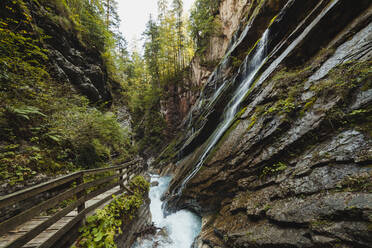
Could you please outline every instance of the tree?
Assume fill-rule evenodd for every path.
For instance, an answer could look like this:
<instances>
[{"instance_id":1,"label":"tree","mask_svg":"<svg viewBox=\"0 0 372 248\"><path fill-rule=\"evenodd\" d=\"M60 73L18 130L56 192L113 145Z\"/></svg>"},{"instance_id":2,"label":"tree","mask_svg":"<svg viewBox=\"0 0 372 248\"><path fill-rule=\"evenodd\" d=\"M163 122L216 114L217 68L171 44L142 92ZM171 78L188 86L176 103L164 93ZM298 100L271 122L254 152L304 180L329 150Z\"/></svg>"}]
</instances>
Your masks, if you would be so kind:
<instances>
[{"instance_id":1,"label":"tree","mask_svg":"<svg viewBox=\"0 0 372 248\"><path fill-rule=\"evenodd\" d=\"M177 32L178 48L178 64L182 69L184 66L184 56L183 52L184 42L184 36L182 31L183 25L183 1L181 0L173 0L173 4L172 5L173 9L172 10L174 13L176 17L176 28Z\"/></svg>"},{"instance_id":2,"label":"tree","mask_svg":"<svg viewBox=\"0 0 372 248\"><path fill-rule=\"evenodd\" d=\"M158 18L160 21L166 16L168 7L168 1L166 0L158 0L158 11L159 15Z\"/></svg>"},{"instance_id":3,"label":"tree","mask_svg":"<svg viewBox=\"0 0 372 248\"><path fill-rule=\"evenodd\" d=\"M143 34L144 41L144 53L143 57L136 50L129 56L124 56L119 64L123 69L124 72L122 77L125 78L126 95L135 126L136 138L140 141L140 147L160 147L163 139L164 119L160 111L161 105L161 101L168 97L169 88L177 89L183 87L184 75L188 70L187 66L190 62L193 55L194 49L193 41L188 31L188 23L183 14L183 4L182 0L172 0L171 5L169 5L167 0L158 0L159 15L155 19L151 14L146 26L146 28Z\"/></svg>"},{"instance_id":4,"label":"tree","mask_svg":"<svg viewBox=\"0 0 372 248\"><path fill-rule=\"evenodd\" d=\"M221 0L196 0L194 7L191 11L190 18L191 35L195 42L197 46L197 52L202 53L206 46L209 39L216 31L218 26L218 21L217 23L216 17Z\"/></svg>"},{"instance_id":5,"label":"tree","mask_svg":"<svg viewBox=\"0 0 372 248\"><path fill-rule=\"evenodd\" d=\"M153 83L157 85L160 89L160 74L159 63L160 49L159 28L155 22L150 14L150 18L146 26L146 30L143 34L146 40L144 47L145 51L144 55L150 75L152 75L152 79Z\"/></svg>"},{"instance_id":6,"label":"tree","mask_svg":"<svg viewBox=\"0 0 372 248\"><path fill-rule=\"evenodd\" d=\"M117 12L117 6L118 4L116 0L104 0L103 4L105 11L105 18L106 26L107 30L110 30L114 32L118 30L120 25L120 20L119 16Z\"/></svg>"}]
</instances>

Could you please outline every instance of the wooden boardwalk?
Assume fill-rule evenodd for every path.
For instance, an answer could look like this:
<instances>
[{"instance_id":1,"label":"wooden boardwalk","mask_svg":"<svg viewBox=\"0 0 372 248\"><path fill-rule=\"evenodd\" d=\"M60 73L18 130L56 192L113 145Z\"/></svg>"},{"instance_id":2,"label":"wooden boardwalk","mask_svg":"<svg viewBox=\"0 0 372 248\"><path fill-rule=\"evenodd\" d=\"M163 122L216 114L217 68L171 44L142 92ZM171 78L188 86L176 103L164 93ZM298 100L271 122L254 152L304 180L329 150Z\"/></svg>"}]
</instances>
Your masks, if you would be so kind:
<instances>
[{"instance_id":1,"label":"wooden boardwalk","mask_svg":"<svg viewBox=\"0 0 372 248\"><path fill-rule=\"evenodd\" d=\"M80 205L67 213L67 214L60 218L53 224L43 230L32 238L24 239L37 228L45 224L50 219L54 218L54 216L49 216L37 215L19 225L15 228L8 231L0 236L0 248L27 247L27 248L42 247L54 247L53 243L49 240L52 240L54 236L58 236L57 233L64 229L68 230L64 234L68 233L69 224L73 226L77 223L77 219L81 220L87 216L93 214L96 209L102 208L110 202L113 194L117 194L119 192L124 192L123 188L127 189L128 183L139 171L137 170L123 170L119 176L124 175L122 178L124 180L118 182L115 186L100 194L86 201L83 208L86 212L83 216L79 216L79 213L83 210L79 210ZM20 240L25 240L21 246L16 242Z\"/></svg>"}]
</instances>

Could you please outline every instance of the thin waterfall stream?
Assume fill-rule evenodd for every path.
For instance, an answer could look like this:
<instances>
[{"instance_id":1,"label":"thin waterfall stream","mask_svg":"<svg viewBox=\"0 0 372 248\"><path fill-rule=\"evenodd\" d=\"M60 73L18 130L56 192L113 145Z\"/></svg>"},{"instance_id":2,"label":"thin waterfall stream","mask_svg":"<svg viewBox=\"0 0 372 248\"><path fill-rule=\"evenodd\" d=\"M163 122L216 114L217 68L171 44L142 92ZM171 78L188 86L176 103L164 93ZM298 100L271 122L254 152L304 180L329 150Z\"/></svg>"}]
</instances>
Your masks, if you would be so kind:
<instances>
[{"instance_id":1,"label":"thin waterfall stream","mask_svg":"<svg viewBox=\"0 0 372 248\"><path fill-rule=\"evenodd\" d=\"M267 53L266 48L268 40L269 34L269 29L267 29L262 36L260 41L258 43L254 54L249 61L247 57L244 62L244 66L243 70L245 77L238 87L227 105L224 110L222 120L210 137L207 141L207 145L204 151L200 157L197 164L189 175L184 179L182 183L178 189L174 194L179 196L182 192L187 183L194 177L199 170L203 164L207 156L220 139L230 126L232 123L238 110L240 105L254 80L259 70L264 63L266 58ZM219 93L221 88L224 88L221 86L217 93ZM216 93L213 98L217 98Z\"/></svg>"},{"instance_id":2,"label":"thin waterfall stream","mask_svg":"<svg viewBox=\"0 0 372 248\"><path fill-rule=\"evenodd\" d=\"M171 177L159 177L153 175L151 181L157 181L159 184L150 188L150 197L151 201L150 208L154 224L159 230L156 235L152 235L137 241L132 248L150 248L154 247L165 248L191 248L195 238L199 235L201 228L201 218L187 210L181 210L168 215L163 215L166 210L162 208L165 204L161 201L162 194L168 189ZM181 185L174 194L181 195L183 190L186 185L195 175L200 169L209 153L231 125L240 106L256 77L257 73L265 62L267 53L266 49L268 41L269 30L266 30L262 36L255 49L253 56L247 57L241 68L241 72L244 78L238 86L224 110L222 120L210 137L207 141L206 147L193 170L183 181ZM217 91L213 98L217 98L223 87L222 85Z\"/></svg>"},{"instance_id":3,"label":"thin waterfall stream","mask_svg":"<svg viewBox=\"0 0 372 248\"><path fill-rule=\"evenodd\" d=\"M198 151L191 159L185 162L192 162L192 168L188 167L190 163L177 175L183 178L175 178L171 193L167 191L167 198L163 203L162 196L167 190L172 178L152 176L152 180L160 183L151 187L150 193L151 203L150 208L155 226L160 230L156 234L137 241L133 248L191 248L199 234L201 230L201 218L188 210L181 210L171 213L181 206L187 206L188 202L183 205L177 203L183 203L181 197L186 186L200 170L211 151L218 143L234 122L246 96L253 84L257 87L265 81L280 63L291 54L320 22L324 16L334 8L339 1L334 1L318 14L316 18L308 23L304 20L288 37L283 34L283 41L278 38L278 33L273 26L270 34L269 28L263 33L261 38L252 51L245 59L239 68L238 75L231 81L219 80L222 84L218 86L211 84L218 81L219 66L214 72L208 81L210 83L208 90L214 86L214 91L204 95L203 91L197 103L190 112L187 121L192 134L194 134L193 119L193 109L198 108L203 111L195 116L199 116L211 110L221 114L219 106L225 103L225 96L229 97L227 103L224 107L218 124L212 133L202 145L202 151ZM353 39L336 50L337 57L333 55L309 80L316 80L328 74L329 70L342 61L348 53L344 51L355 47L358 38ZM227 54L220 64L228 64L230 55L243 38L239 37L231 47ZM361 41L359 46L363 46L365 41ZM246 35L247 29L240 36ZM368 27L363 32L368 33ZM189 139L194 142L194 136ZM169 209L165 208L169 204ZM215 117L209 119L215 120ZM194 196L187 195L191 198Z\"/></svg>"}]
</instances>

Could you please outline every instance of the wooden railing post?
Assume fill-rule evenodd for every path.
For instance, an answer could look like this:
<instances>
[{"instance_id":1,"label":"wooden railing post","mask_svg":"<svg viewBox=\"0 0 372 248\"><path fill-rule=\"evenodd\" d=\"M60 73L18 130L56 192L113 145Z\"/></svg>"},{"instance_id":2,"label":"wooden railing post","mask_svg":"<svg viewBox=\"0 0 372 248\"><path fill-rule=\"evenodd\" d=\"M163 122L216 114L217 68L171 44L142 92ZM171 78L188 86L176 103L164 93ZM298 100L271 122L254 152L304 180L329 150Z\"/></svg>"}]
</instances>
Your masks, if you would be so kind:
<instances>
[{"instance_id":1,"label":"wooden railing post","mask_svg":"<svg viewBox=\"0 0 372 248\"><path fill-rule=\"evenodd\" d=\"M143 174L147 167L146 161L142 160L140 170L139 168L139 173L142 174Z\"/></svg>"},{"instance_id":2,"label":"wooden railing post","mask_svg":"<svg viewBox=\"0 0 372 248\"><path fill-rule=\"evenodd\" d=\"M133 165L130 165L127 169L126 179L127 185L128 187L130 180L131 182L132 169Z\"/></svg>"},{"instance_id":3,"label":"wooden railing post","mask_svg":"<svg viewBox=\"0 0 372 248\"><path fill-rule=\"evenodd\" d=\"M122 174L124 170L122 167L120 170L119 168L119 176L120 174L118 181L119 179L120 189L124 189L124 183L123 178L124 180L124 175L122 175Z\"/></svg>"},{"instance_id":4,"label":"wooden railing post","mask_svg":"<svg viewBox=\"0 0 372 248\"><path fill-rule=\"evenodd\" d=\"M140 174L142 174L145 167L145 162L146 161L142 160L141 161L139 164L137 173Z\"/></svg>"},{"instance_id":5,"label":"wooden railing post","mask_svg":"<svg viewBox=\"0 0 372 248\"><path fill-rule=\"evenodd\" d=\"M78 186L84 183L84 175L82 172L81 174L76 180L77 187L80 187ZM85 209L85 200L80 204L79 204L77 208L79 214L81 212ZM76 194L77 198L77 200L78 200L84 197L86 193L86 190L84 190Z\"/></svg>"}]
</instances>

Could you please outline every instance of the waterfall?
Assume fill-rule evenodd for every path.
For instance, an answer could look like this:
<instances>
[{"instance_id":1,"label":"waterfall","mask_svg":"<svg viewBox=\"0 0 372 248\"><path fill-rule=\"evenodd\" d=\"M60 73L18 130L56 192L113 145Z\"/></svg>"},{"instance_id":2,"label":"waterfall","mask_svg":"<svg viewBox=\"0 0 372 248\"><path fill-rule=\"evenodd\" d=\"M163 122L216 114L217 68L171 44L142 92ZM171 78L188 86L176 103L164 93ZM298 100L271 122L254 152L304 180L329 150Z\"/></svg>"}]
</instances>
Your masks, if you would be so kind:
<instances>
[{"instance_id":1,"label":"waterfall","mask_svg":"<svg viewBox=\"0 0 372 248\"><path fill-rule=\"evenodd\" d=\"M244 98L256 76L257 73L263 64L264 64L267 52L266 49L268 41L269 35L269 30L267 29L262 36L255 49L254 55L248 60L248 56L244 62L243 68L241 72L244 76L244 78L234 93L232 97L227 105L224 110L222 120L215 130L212 134L207 141L206 147L204 151L200 157L195 167L189 175L185 178L177 191L174 195L180 195L182 192L185 186L195 175L199 170L203 164L207 156L211 150L217 143L225 132L231 125L238 110L240 105L244 99ZM222 85L214 95L213 100L219 94L223 87Z\"/></svg>"}]
</instances>

